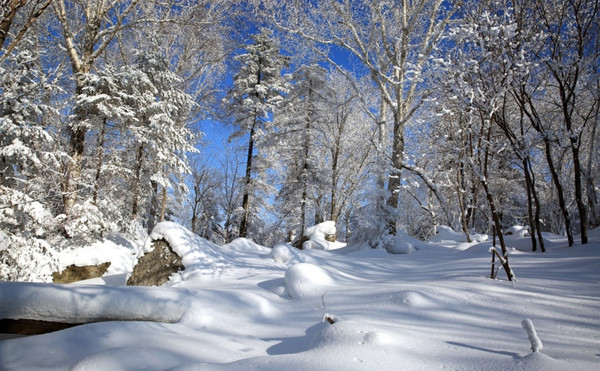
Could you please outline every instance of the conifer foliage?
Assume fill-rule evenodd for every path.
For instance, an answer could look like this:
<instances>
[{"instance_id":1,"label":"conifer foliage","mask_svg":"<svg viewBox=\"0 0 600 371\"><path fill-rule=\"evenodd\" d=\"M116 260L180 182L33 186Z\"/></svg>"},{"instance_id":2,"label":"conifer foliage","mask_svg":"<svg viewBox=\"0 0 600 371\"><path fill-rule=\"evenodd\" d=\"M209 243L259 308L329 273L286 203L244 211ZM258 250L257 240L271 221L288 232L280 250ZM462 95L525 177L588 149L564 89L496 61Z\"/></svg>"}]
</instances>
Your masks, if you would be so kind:
<instances>
[{"instance_id":1,"label":"conifer foliage","mask_svg":"<svg viewBox=\"0 0 600 371\"><path fill-rule=\"evenodd\" d=\"M263 28L260 32L252 36L252 42L245 46L245 53L239 55L235 58L240 64L239 70L234 76L233 89L229 92L226 103L234 118L237 129L233 136L248 136L245 180L242 205L242 215L239 236L245 238L248 234L248 230L252 213L256 211L256 192L265 190L264 185L254 174L260 172L261 165L256 163L254 156L256 146L260 146L262 140L274 131L271 116L284 99L284 95L289 89L288 83L282 75L282 71L288 64L288 59L280 53L271 30Z\"/></svg>"}]
</instances>

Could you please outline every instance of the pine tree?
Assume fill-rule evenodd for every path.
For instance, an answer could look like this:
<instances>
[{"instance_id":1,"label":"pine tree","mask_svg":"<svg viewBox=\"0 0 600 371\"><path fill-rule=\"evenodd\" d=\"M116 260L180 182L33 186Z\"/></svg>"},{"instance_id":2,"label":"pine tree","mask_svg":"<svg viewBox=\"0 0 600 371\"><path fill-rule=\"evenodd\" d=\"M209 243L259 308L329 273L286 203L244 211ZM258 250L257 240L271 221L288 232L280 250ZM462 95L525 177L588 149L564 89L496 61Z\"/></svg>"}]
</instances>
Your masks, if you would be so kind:
<instances>
[{"instance_id":1,"label":"pine tree","mask_svg":"<svg viewBox=\"0 0 600 371\"><path fill-rule=\"evenodd\" d=\"M253 35L251 44L245 46L246 53L238 55L236 59L240 64L240 68L234 77L233 87L227 98L227 105L234 116L237 129L233 136L241 136L248 135L248 141L244 190L242 204L243 212L240 224L240 237L247 237L251 211L255 202L252 198L259 184L253 174L257 172L257 165L254 161L254 154L257 143L272 131L272 123L271 116L278 106L284 100L284 95L288 90L288 84L281 71L289 64L287 58L280 54L279 50L272 36L273 32L267 29L263 29L257 34Z\"/></svg>"},{"instance_id":2,"label":"pine tree","mask_svg":"<svg viewBox=\"0 0 600 371\"><path fill-rule=\"evenodd\" d=\"M159 53L139 52L137 64L125 68L128 74L125 83L131 90L132 101L130 103L134 108L138 119L125 129L131 134L131 143L134 154L132 189L133 189L132 212L133 219L140 216L140 198L142 194L151 195L155 200L149 199L152 207L146 211L145 219L150 230L155 223L154 219L164 219L167 189L171 188L176 192L187 192L182 176L190 172L186 154L195 151L195 136L187 127L187 117L194 104L190 96L180 90L181 80L178 76L169 70L168 66ZM158 184L161 188L160 202L158 198Z\"/></svg>"},{"instance_id":3,"label":"pine tree","mask_svg":"<svg viewBox=\"0 0 600 371\"><path fill-rule=\"evenodd\" d=\"M49 83L42 71L37 68L39 57L31 40L26 39L14 49L14 53L8 56L0 67L0 280L14 280L47 281L51 279L51 272L57 269L57 259L53 248L45 240L56 232L57 221L53 215L53 197L58 191L55 187L56 174L54 170L67 156L56 147L56 139L47 129L49 118L56 116L57 112L38 98L55 88Z\"/></svg>"},{"instance_id":4,"label":"pine tree","mask_svg":"<svg viewBox=\"0 0 600 371\"><path fill-rule=\"evenodd\" d=\"M311 210L315 213L324 214L321 210L317 211L315 202L318 197L319 190L323 191L327 188L323 174L323 168L319 163L315 145L316 137L324 118L324 105L326 90L326 71L318 65L307 65L299 68L293 75L293 84L285 101L275 117L274 122L277 128L277 134L269 144L273 153L268 154L277 159L277 166L283 174L277 200L278 207L286 217L288 226L291 232L301 238L309 221L307 213Z\"/></svg>"}]
</instances>

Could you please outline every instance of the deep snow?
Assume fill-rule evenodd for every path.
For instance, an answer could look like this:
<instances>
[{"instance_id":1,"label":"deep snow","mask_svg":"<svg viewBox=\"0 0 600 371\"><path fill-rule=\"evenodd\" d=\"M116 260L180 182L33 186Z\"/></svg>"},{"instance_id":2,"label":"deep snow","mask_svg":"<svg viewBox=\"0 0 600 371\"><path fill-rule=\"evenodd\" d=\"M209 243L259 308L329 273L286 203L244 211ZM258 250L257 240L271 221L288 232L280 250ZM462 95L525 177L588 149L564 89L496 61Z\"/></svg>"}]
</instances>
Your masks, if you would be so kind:
<instances>
[{"instance_id":1,"label":"deep snow","mask_svg":"<svg viewBox=\"0 0 600 371\"><path fill-rule=\"evenodd\" d=\"M0 341L0 369L11 370L47 369L102 370L165 369L188 370L252 369L293 370L421 370L444 369L473 370L596 370L600 365L600 231L593 231L590 245L567 248L565 238L546 234L547 253L530 253L528 237L506 236L512 253L510 259L518 281L509 283L501 270L496 281L485 277L490 275L490 242L465 243L460 235L444 229L431 244L421 244L409 255L393 255L381 250L296 250L284 244L271 249L240 239L221 247L198 238L180 227L170 223L159 225L153 237L166 237L183 254L188 268L162 287L126 287L122 285L136 255L136 244L117 238L105 241L106 251L112 251L117 262L104 278L68 285L0 282L0 318L26 318L76 322L85 320L122 319L118 321L92 323L48 334ZM99 259L90 248L78 255L79 262ZM531 330L530 323L534 325L537 339L530 343ZM542 350L532 353L532 346Z\"/></svg>"}]
</instances>

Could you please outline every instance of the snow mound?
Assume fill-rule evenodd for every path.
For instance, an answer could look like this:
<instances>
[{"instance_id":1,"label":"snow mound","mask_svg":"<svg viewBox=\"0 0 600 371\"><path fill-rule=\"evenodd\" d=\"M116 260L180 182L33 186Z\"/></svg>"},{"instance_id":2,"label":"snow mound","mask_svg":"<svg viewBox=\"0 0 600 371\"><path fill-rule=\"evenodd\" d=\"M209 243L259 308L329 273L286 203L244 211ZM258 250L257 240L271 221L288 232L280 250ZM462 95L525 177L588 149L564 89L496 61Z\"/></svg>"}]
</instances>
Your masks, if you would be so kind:
<instances>
[{"instance_id":1,"label":"snow mound","mask_svg":"<svg viewBox=\"0 0 600 371\"><path fill-rule=\"evenodd\" d=\"M369 346L374 346L378 347L384 345L394 343L392 336L378 329L373 329L373 325L364 325L354 321L346 320L342 320L329 325L329 324L322 326L320 330L313 339L310 346L314 348L319 348L337 346L354 346L358 345Z\"/></svg>"},{"instance_id":2,"label":"snow mound","mask_svg":"<svg viewBox=\"0 0 600 371\"><path fill-rule=\"evenodd\" d=\"M257 244L251 240L244 238L237 238L228 244L222 246L223 249L227 249L233 251L250 253L254 252L259 253L269 253L270 249L266 247Z\"/></svg>"},{"instance_id":3,"label":"snow mound","mask_svg":"<svg viewBox=\"0 0 600 371\"><path fill-rule=\"evenodd\" d=\"M512 226L505 231L504 234L507 235L513 235L519 237L525 237L529 235L529 227L527 226L523 226L515 225L517 226Z\"/></svg>"},{"instance_id":4,"label":"snow mound","mask_svg":"<svg viewBox=\"0 0 600 371\"><path fill-rule=\"evenodd\" d=\"M105 275L111 275L131 273L136 258L133 243L119 243L110 239L101 241L98 241L88 246L81 247L74 249L66 249L59 252L60 271L71 265L81 267L101 264L107 262L112 262Z\"/></svg>"},{"instance_id":5,"label":"snow mound","mask_svg":"<svg viewBox=\"0 0 600 371\"><path fill-rule=\"evenodd\" d=\"M152 250L152 243L154 240L165 239L171 247L182 259L185 270L180 272L181 279L186 280L190 277L197 274L220 275L222 271L231 266L231 262L235 259L236 252L221 247L204 239L188 230L184 227L174 222L162 222L156 225L146 242L141 252L142 254ZM242 248L247 248L250 244L245 244L241 240L233 247ZM171 283L177 282L177 278L172 275L170 281Z\"/></svg>"},{"instance_id":6,"label":"snow mound","mask_svg":"<svg viewBox=\"0 0 600 371\"><path fill-rule=\"evenodd\" d=\"M397 293L393 297L392 302L405 306L420 308L431 307L435 305L434 301L429 297L421 292L415 291L402 291Z\"/></svg>"},{"instance_id":7,"label":"snow mound","mask_svg":"<svg viewBox=\"0 0 600 371\"><path fill-rule=\"evenodd\" d=\"M397 231L396 236L389 236L390 240L385 242L386 249L389 253L396 254L410 254L420 249L425 248L429 246L428 244L412 237L405 233L401 231Z\"/></svg>"},{"instance_id":8,"label":"snow mound","mask_svg":"<svg viewBox=\"0 0 600 371\"><path fill-rule=\"evenodd\" d=\"M170 351L157 348L145 347L126 347L122 348L115 348L89 355L78 362L70 369L74 371L97 370L130 370L155 369L156 365L160 364L167 368L175 367L181 363L181 357Z\"/></svg>"},{"instance_id":9,"label":"snow mound","mask_svg":"<svg viewBox=\"0 0 600 371\"><path fill-rule=\"evenodd\" d=\"M516 360L516 368L523 370L538 371L552 371L575 370L582 370L586 368L581 367L577 367L571 363L566 362L557 360L550 357L540 352L535 352ZM514 367L510 364L510 368Z\"/></svg>"},{"instance_id":10,"label":"snow mound","mask_svg":"<svg viewBox=\"0 0 600 371\"><path fill-rule=\"evenodd\" d=\"M289 295L293 298L304 298L321 296L327 289L327 287L333 285L334 281L326 271L320 267L309 263L298 263L291 266L286 272L284 278Z\"/></svg>"},{"instance_id":11,"label":"snow mound","mask_svg":"<svg viewBox=\"0 0 600 371\"><path fill-rule=\"evenodd\" d=\"M464 232L460 232L454 231L451 227L445 226L437 226L437 234L428 240L428 242L433 243L463 243L467 242L466 236ZM471 240L479 243L487 241L490 237L486 234L471 233L470 236Z\"/></svg>"},{"instance_id":12,"label":"snow mound","mask_svg":"<svg viewBox=\"0 0 600 371\"><path fill-rule=\"evenodd\" d=\"M291 261L296 258L297 254L294 250L297 250L293 247L288 245L282 244L274 246L269 255L273 260L279 263L285 264Z\"/></svg>"},{"instance_id":13,"label":"snow mound","mask_svg":"<svg viewBox=\"0 0 600 371\"><path fill-rule=\"evenodd\" d=\"M454 231L451 227L445 226L437 226L437 234L429 239L428 241L431 243L457 242L466 242L466 237L464 233Z\"/></svg>"},{"instance_id":14,"label":"snow mound","mask_svg":"<svg viewBox=\"0 0 600 371\"><path fill-rule=\"evenodd\" d=\"M326 237L335 237L337 232L335 222L331 221L325 221L325 222L318 224L306 229L304 236L309 238L309 240L303 243L302 248L307 250L310 249L315 249L330 250L342 248L346 244L335 241L334 242L328 241Z\"/></svg>"}]
</instances>

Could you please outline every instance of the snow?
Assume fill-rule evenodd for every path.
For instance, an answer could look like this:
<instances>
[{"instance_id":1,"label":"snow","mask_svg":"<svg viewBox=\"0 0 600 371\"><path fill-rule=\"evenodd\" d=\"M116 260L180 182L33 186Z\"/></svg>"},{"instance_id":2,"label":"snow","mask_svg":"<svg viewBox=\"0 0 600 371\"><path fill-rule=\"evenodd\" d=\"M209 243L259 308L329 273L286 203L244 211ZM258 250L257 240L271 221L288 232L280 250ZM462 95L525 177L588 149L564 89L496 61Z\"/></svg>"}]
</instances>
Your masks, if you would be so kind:
<instances>
[{"instance_id":1,"label":"snow","mask_svg":"<svg viewBox=\"0 0 600 371\"><path fill-rule=\"evenodd\" d=\"M333 285L333 280L325 270L319 266L308 263L298 263L291 266L285 273L284 278L287 290L287 291L292 298L305 298L323 295L327 290L327 287Z\"/></svg>"},{"instance_id":2,"label":"snow","mask_svg":"<svg viewBox=\"0 0 600 371\"><path fill-rule=\"evenodd\" d=\"M304 231L304 236L309 238L309 240L303 243L303 249L318 249L329 250L338 249L343 247L347 244L336 241L334 242L327 241L326 238L327 235L331 235L335 236L337 232L336 230L336 226L334 221L325 221L314 226L307 228L305 232Z\"/></svg>"},{"instance_id":3,"label":"snow","mask_svg":"<svg viewBox=\"0 0 600 371\"><path fill-rule=\"evenodd\" d=\"M25 318L71 322L100 321L42 335L0 340L0 370L168 369L181 370L304 370L395 369L418 370L447 369L474 370L596 370L599 364L600 322L600 230L590 231L590 244L568 248L566 238L545 233L547 253L528 251L529 237L507 236L505 241L514 250L509 259L519 281L509 283L500 271L498 280L489 279L491 241L470 243L444 236L444 242L421 243L411 254L390 254L382 249L297 250L285 244L270 249L241 238L223 247L211 244L173 223L159 224L150 237L168 239L192 269L161 287L130 287L115 283L110 274L92 282L63 285L32 283L0 282L0 318ZM106 251L119 255L122 261L135 243L115 238L105 241Z\"/></svg>"},{"instance_id":4,"label":"snow","mask_svg":"<svg viewBox=\"0 0 600 371\"><path fill-rule=\"evenodd\" d=\"M520 226L516 225L518 226L512 226L505 231L504 233L507 235L515 235L521 237L525 237L529 235L529 227L527 226Z\"/></svg>"},{"instance_id":5,"label":"snow","mask_svg":"<svg viewBox=\"0 0 600 371\"><path fill-rule=\"evenodd\" d=\"M525 331L527 332L529 340L530 340L531 344L531 348L532 352L539 352L543 349L543 345L541 341L538 336L532 321L529 319L524 319L522 322L522 326Z\"/></svg>"},{"instance_id":6,"label":"snow","mask_svg":"<svg viewBox=\"0 0 600 371\"><path fill-rule=\"evenodd\" d=\"M104 240L93 243L88 246L62 249L59 253L60 271L71 265L80 267L101 264L107 262L112 262L107 271L106 275L110 276L129 273L132 271L136 257L136 244L129 241L123 236L119 234L109 234Z\"/></svg>"}]
</instances>

